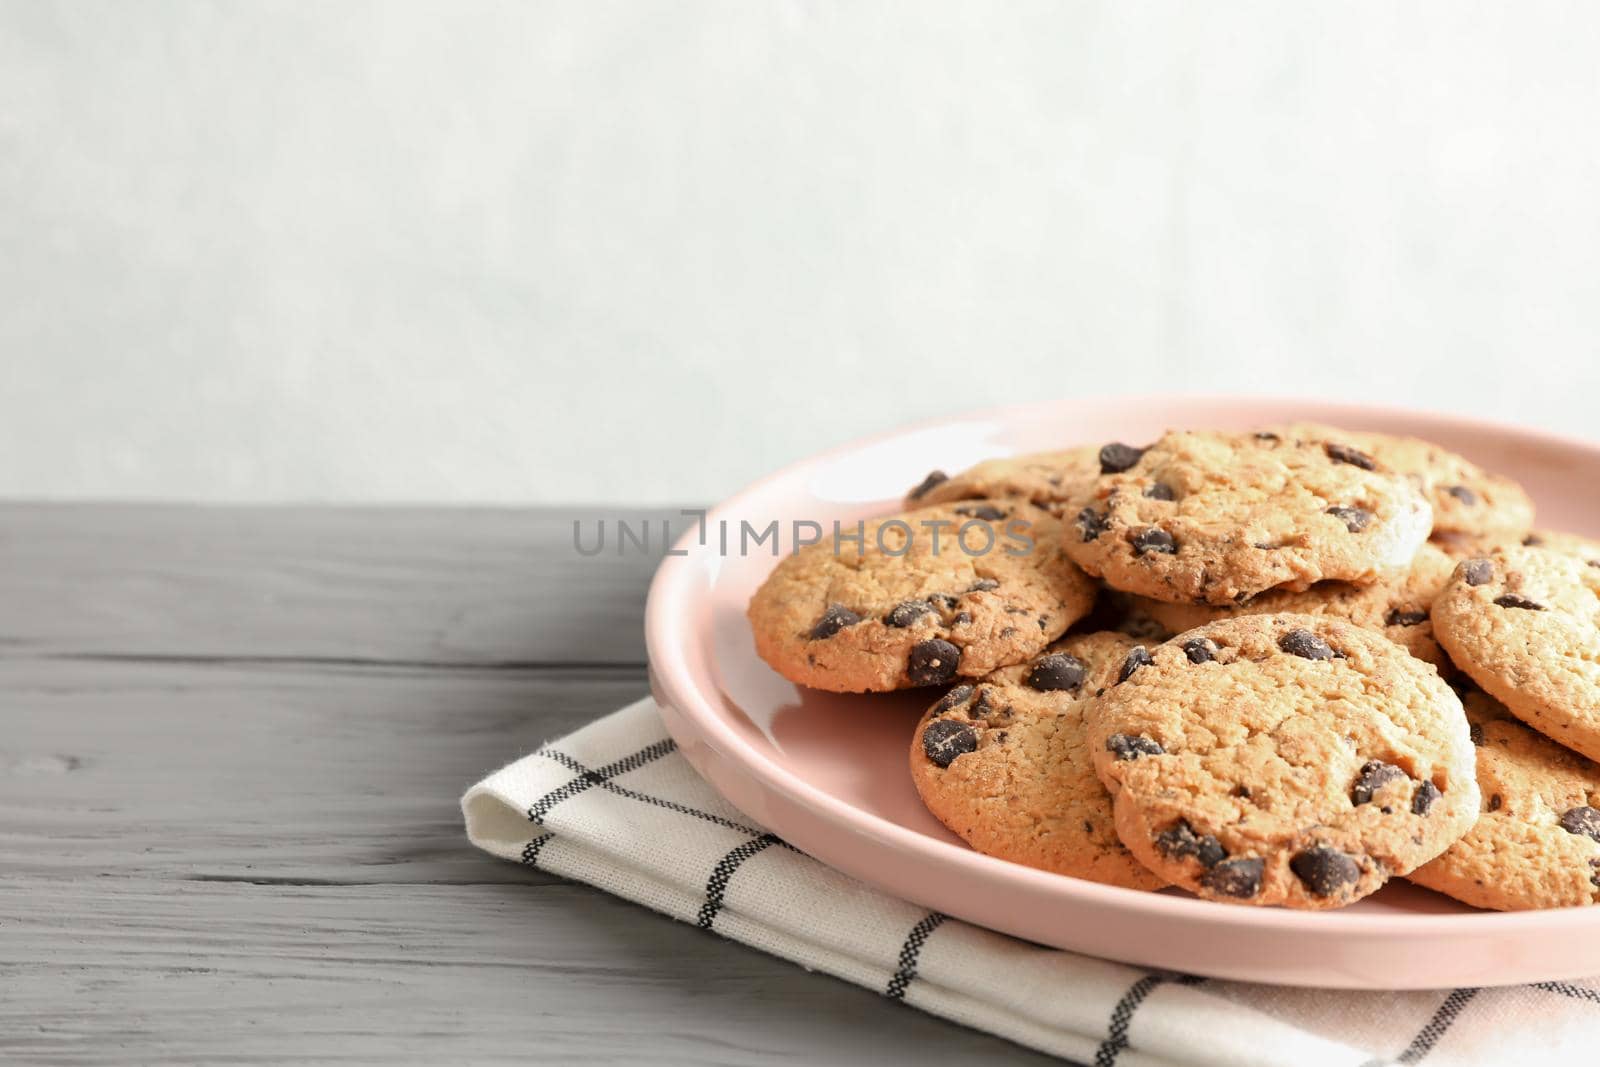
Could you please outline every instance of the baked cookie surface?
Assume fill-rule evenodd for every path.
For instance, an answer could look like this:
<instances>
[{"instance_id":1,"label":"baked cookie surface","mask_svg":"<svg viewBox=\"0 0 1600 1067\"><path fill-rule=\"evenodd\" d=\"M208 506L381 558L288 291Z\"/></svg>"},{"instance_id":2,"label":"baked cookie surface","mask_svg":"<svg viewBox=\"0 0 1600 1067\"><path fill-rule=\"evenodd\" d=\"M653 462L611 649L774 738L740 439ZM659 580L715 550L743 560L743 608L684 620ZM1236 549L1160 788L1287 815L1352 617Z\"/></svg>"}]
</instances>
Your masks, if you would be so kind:
<instances>
[{"instance_id":1,"label":"baked cookie surface","mask_svg":"<svg viewBox=\"0 0 1600 1067\"><path fill-rule=\"evenodd\" d=\"M979 501L935 506L863 523L844 527L849 540L837 541L830 535L782 560L754 595L747 611L759 656L787 679L811 687L838 692L879 691L948 683L957 677L978 677L1033 656L1092 608L1097 590L1060 549L1061 523L1046 512L1019 501Z\"/></svg>"},{"instance_id":2,"label":"baked cookie surface","mask_svg":"<svg viewBox=\"0 0 1600 1067\"><path fill-rule=\"evenodd\" d=\"M1517 547L1460 562L1432 610L1437 638L1456 664L1484 690L1507 706L1511 713L1548 737L1593 759L1600 758L1600 565L1581 552L1541 546Z\"/></svg>"},{"instance_id":3,"label":"baked cookie surface","mask_svg":"<svg viewBox=\"0 0 1600 1067\"><path fill-rule=\"evenodd\" d=\"M1100 471L1097 446L1083 446L1062 451L1034 453L983 461L950 477L936 470L907 495L907 505L915 507L963 500L1017 498L1059 515L1070 502L1082 496Z\"/></svg>"},{"instance_id":4,"label":"baked cookie surface","mask_svg":"<svg viewBox=\"0 0 1600 1067\"><path fill-rule=\"evenodd\" d=\"M1110 797L1095 774L1082 715L1086 700L1112 680L1135 640L1120 633L1102 632L1069 636L1029 663L1008 667L950 691L934 705L915 733L910 752L911 774L923 802L937 818L979 852L1038 868L1128 888L1155 889L1163 881L1135 860L1115 834Z\"/></svg>"},{"instance_id":5,"label":"baked cookie surface","mask_svg":"<svg viewBox=\"0 0 1600 1067\"><path fill-rule=\"evenodd\" d=\"M1386 570L1408 565L1430 532L1431 508L1411 480L1379 468L1369 455L1336 443L1290 439L1276 434L1174 432L1144 450L1108 445L1122 450L1102 474L1070 520L1066 550L1083 569L1118 589L1169 602L1235 603L1279 586L1299 591L1323 579L1372 583Z\"/></svg>"},{"instance_id":6,"label":"baked cookie surface","mask_svg":"<svg viewBox=\"0 0 1600 1067\"><path fill-rule=\"evenodd\" d=\"M1237 605L1174 604L1138 597L1135 607L1175 634L1219 619L1258 614L1303 613L1342 619L1383 634L1415 656L1448 673L1454 670L1434 637L1429 608L1450 578L1456 562L1437 546L1425 542L1407 569L1383 574L1376 582L1365 586L1344 582L1320 582L1302 591L1270 590Z\"/></svg>"},{"instance_id":7,"label":"baked cookie surface","mask_svg":"<svg viewBox=\"0 0 1600 1067\"><path fill-rule=\"evenodd\" d=\"M1482 693L1470 692L1462 699L1477 747L1477 776L1483 807L1473 827L1442 854L1412 872L1407 879L1477 907L1510 910L1579 906L1600 903L1600 765L1548 740L1510 716L1502 705Z\"/></svg>"},{"instance_id":8,"label":"baked cookie surface","mask_svg":"<svg viewBox=\"0 0 1600 1067\"><path fill-rule=\"evenodd\" d=\"M1549 530L1536 530L1525 535L1519 542L1520 547L1531 547L1572 557L1592 566L1600 567L1600 542L1579 535ZM1496 547L1512 547L1507 544Z\"/></svg>"},{"instance_id":9,"label":"baked cookie surface","mask_svg":"<svg viewBox=\"0 0 1600 1067\"><path fill-rule=\"evenodd\" d=\"M1365 431L1347 431L1315 423L1296 423L1273 429L1284 437L1345 443L1373 457L1382 466L1414 478L1432 504L1435 533L1505 538L1518 538L1532 527L1534 515L1533 502L1521 485L1509 478L1489 472L1464 457L1423 439Z\"/></svg>"},{"instance_id":10,"label":"baked cookie surface","mask_svg":"<svg viewBox=\"0 0 1600 1067\"><path fill-rule=\"evenodd\" d=\"M1479 812L1473 748L1459 698L1431 667L1420 663L1380 635L1340 620L1308 615L1267 615L1223 620L1183 634L1153 649L1130 651L1114 683L1087 708L1089 740L1097 772L1112 794L1117 834L1139 861L1173 883L1213 900L1314 909L1348 905L1437 855L1465 833Z\"/></svg>"}]
</instances>

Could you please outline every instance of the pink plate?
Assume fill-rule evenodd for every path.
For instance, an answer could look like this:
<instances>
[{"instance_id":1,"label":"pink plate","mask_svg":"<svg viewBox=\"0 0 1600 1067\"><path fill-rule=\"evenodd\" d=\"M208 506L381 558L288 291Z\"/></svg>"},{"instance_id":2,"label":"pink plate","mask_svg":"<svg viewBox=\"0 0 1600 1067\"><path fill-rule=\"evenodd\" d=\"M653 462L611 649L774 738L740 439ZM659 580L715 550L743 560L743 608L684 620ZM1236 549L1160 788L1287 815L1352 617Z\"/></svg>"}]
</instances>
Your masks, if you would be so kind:
<instances>
[{"instance_id":1,"label":"pink plate","mask_svg":"<svg viewBox=\"0 0 1600 1067\"><path fill-rule=\"evenodd\" d=\"M985 411L923 424L805 460L763 480L716 508L661 566L651 587L645 624L653 687L670 731L691 763L734 805L805 852L875 887L965 920L1037 942L1125 962L1240 980L1349 988L1437 988L1587 977L1600 971L1600 907L1504 914L1479 911L1399 881L1349 909L1316 913L1217 904L1172 891L1145 894L1036 870L972 852L921 806L906 769L911 730L930 699L928 690L890 695L836 695L801 689L779 677L757 658L743 613L750 595L775 563L772 540L740 550L741 521L760 531L777 519L785 552L793 520L848 521L894 509L903 492L933 467L954 471L986 458L1086 443L1151 440L1170 427L1244 428L1294 418L1426 437L1521 480L1540 504L1540 525L1592 534L1600 530L1600 503L1591 490L1600 471L1600 446L1475 420L1400 410L1257 398L1143 398L1069 400Z\"/></svg>"}]
</instances>

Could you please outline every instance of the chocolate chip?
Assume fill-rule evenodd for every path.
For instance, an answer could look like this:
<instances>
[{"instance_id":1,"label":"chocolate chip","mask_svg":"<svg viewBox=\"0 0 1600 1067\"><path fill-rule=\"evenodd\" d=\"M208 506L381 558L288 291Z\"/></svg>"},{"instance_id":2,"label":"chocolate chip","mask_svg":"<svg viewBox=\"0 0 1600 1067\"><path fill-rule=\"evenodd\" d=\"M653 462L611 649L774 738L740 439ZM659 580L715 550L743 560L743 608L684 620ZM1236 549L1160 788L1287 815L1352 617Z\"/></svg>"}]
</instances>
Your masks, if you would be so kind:
<instances>
[{"instance_id":1,"label":"chocolate chip","mask_svg":"<svg viewBox=\"0 0 1600 1067\"><path fill-rule=\"evenodd\" d=\"M1483 731L1481 725L1474 723L1469 725L1469 737L1473 745L1478 746L1482 746L1485 742Z\"/></svg>"},{"instance_id":2,"label":"chocolate chip","mask_svg":"<svg viewBox=\"0 0 1600 1067\"><path fill-rule=\"evenodd\" d=\"M1185 641L1181 646L1186 656L1192 664L1202 664L1213 660L1217 647L1210 639L1196 637Z\"/></svg>"},{"instance_id":3,"label":"chocolate chip","mask_svg":"<svg viewBox=\"0 0 1600 1067\"><path fill-rule=\"evenodd\" d=\"M1151 499L1170 502L1176 500L1176 493L1170 486L1160 482L1155 482L1145 488L1143 492L1144 497Z\"/></svg>"},{"instance_id":4,"label":"chocolate chip","mask_svg":"<svg viewBox=\"0 0 1600 1067\"><path fill-rule=\"evenodd\" d=\"M1373 458L1365 453L1346 445L1332 442L1324 443L1324 449L1329 458L1337 462L1355 466L1361 469L1372 471L1378 468Z\"/></svg>"},{"instance_id":5,"label":"chocolate chip","mask_svg":"<svg viewBox=\"0 0 1600 1067\"><path fill-rule=\"evenodd\" d=\"M987 719L994 710L990 700L991 690L984 688L979 690L976 698L968 709L968 718L976 720Z\"/></svg>"},{"instance_id":6,"label":"chocolate chip","mask_svg":"<svg viewBox=\"0 0 1600 1067\"><path fill-rule=\"evenodd\" d=\"M1066 653L1052 653L1037 660L1026 680L1028 687L1040 691L1075 691L1080 688L1086 675L1086 668L1080 660Z\"/></svg>"},{"instance_id":7,"label":"chocolate chip","mask_svg":"<svg viewBox=\"0 0 1600 1067\"><path fill-rule=\"evenodd\" d=\"M912 649L908 660L907 675L913 685L931 685L946 682L955 676L962 650L952 643L939 639L930 639L917 643Z\"/></svg>"},{"instance_id":8,"label":"chocolate chip","mask_svg":"<svg viewBox=\"0 0 1600 1067\"><path fill-rule=\"evenodd\" d=\"M1428 611L1392 609L1385 617L1385 625L1408 627L1422 624L1429 619Z\"/></svg>"},{"instance_id":9,"label":"chocolate chip","mask_svg":"<svg viewBox=\"0 0 1600 1067\"><path fill-rule=\"evenodd\" d=\"M1147 527L1135 533L1130 540L1136 553L1142 555L1150 553L1167 554L1175 554L1177 550L1176 542L1171 534L1156 527Z\"/></svg>"},{"instance_id":10,"label":"chocolate chip","mask_svg":"<svg viewBox=\"0 0 1600 1067\"><path fill-rule=\"evenodd\" d=\"M1410 779L1405 771L1398 767L1381 761L1374 760L1366 762L1361 768L1360 773L1351 790L1351 799L1353 804L1358 805L1369 803L1377 792L1390 783Z\"/></svg>"},{"instance_id":11,"label":"chocolate chip","mask_svg":"<svg viewBox=\"0 0 1600 1067\"><path fill-rule=\"evenodd\" d=\"M859 615L840 604L830 604L814 625L809 635L812 640L830 638L844 628L857 624L862 621Z\"/></svg>"},{"instance_id":12,"label":"chocolate chip","mask_svg":"<svg viewBox=\"0 0 1600 1067\"><path fill-rule=\"evenodd\" d=\"M1526 547L1532 547L1544 544L1544 539L1535 533L1530 533L1522 539L1521 544Z\"/></svg>"},{"instance_id":13,"label":"chocolate chip","mask_svg":"<svg viewBox=\"0 0 1600 1067\"><path fill-rule=\"evenodd\" d=\"M941 470L934 469L918 485L909 492L908 498L912 500L919 499L937 486L949 480L949 476Z\"/></svg>"},{"instance_id":14,"label":"chocolate chip","mask_svg":"<svg viewBox=\"0 0 1600 1067\"><path fill-rule=\"evenodd\" d=\"M1600 842L1600 811L1593 807L1585 805L1569 809L1560 818L1560 826L1569 833L1586 836Z\"/></svg>"},{"instance_id":15,"label":"chocolate chip","mask_svg":"<svg viewBox=\"0 0 1600 1067\"><path fill-rule=\"evenodd\" d=\"M908 600L898 604L885 616L884 621L887 625L897 628L906 628L913 625L924 616L931 614L932 608L926 601Z\"/></svg>"},{"instance_id":16,"label":"chocolate chip","mask_svg":"<svg viewBox=\"0 0 1600 1067\"><path fill-rule=\"evenodd\" d=\"M1461 574L1468 586L1480 586L1492 580L1494 573L1494 568L1492 562L1486 559L1473 559L1461 564Z\"/></svg>"},{"instance_id":17,"label":"chocolate chip","mask_svg":"<svg viewBox=\"0 0 1600 1067\"><path fill-rule=\"evenodd\" d=\"M1164 749L1159 743L1142 735L1129 735L1118 733L1107 738L1106 749L1114 754L1118 760L1131 760L1147 755L1151 756L1164 754Z\"/></svg>"},{"instance_id":18,"label":"chocolate chip","mask_svg":"<svg viewBox=\"0 0 1600 1067\"><path fill-rule=\"evenodd\" d=\"M971 612L963 611L954 616L951 622L951 626L962 626L970 624L972 620Z\"/></svg>"},{"instance_id":19,"label":"chocolate chip","mask_svg":"<svg viewBox=\"0 0 1600 1067\"><path fill-rule=\"evenodd\" d=\"M979 579L968 587L968 592L982 592L991 591L999 588L999 581L992 579Z\"/></svg>"},{"instance_id":20,"label":"chocolate chip","mask_svg":"<svg viewBox=\"0 0 1600 1067\"><path fill-rule=\"evenodd\" d=\"M1446 487L1445 492L1466 505L1471 506L1478 504L1478 496L1470 489L1462 484Z\"/></svg>"},{"instance_id":21,"label":"chocolate chip","mask_svg":"<svg viewBox=\"0 0 1600 1067\"><path fill-rule=\"evenodd\" d=\"M1214 835L1197 836L1188 822L1181 822L1155 836L1154 843L1158 851L1168 859L1196 858L1203 866L1210 868L1226 859L1227 853Z\"/></svg>"},{"instance_id":22,"label":"chocolate chip","mask_svg":"<svg viewBox=\"0 0 1600 1067\"><path fill-rule=\"evenodd\" d=\"M958 599L955 595L949 594L934 594L928 598L930 603L937 605L946 610L952 610L958 605Z\"/></svg>"},{"instance_id":23,"label":"chocolate chip","mask_svg":"<svg viewBox=\"0 0 1600 1067\"><path fill-rule=\"evenodd\" d=\"M1418 815L1426 815L1433 805L1442 795L1440 790L1430 781L1423 781L1418 787L1413 796L1411 807L1412 813Z\"/></svg>"},{"instance_id":24,"label":"chocolate chip","mask_svg":"<svg viewBox=\"0 0 1600 1067\"><path fill-rule=\"evenodd\" d=\"M1294 629L1285 634L1278 643L1282 651L1310 660L1330 660L1336 658L1336 653L1323 639L1306 629Z\"/></svg>"},{"instance_id":25,"label":"chocolate chip","mask_svg":"<svg viewBox=\"0 0 1600 1067\"><path fill-rule=\"evenodd\" d=\"M1487 805L1487 810L1491 812L1500 810L1503 805L1503 797L1499 794L1492 794L1489 798Z\"/></svg>"},{"instance_id":26,"label":"chocolate chip","mask_svg":"<svg viewBox=\"0 0 1600 1067\"><path fill-rule=\"evenodd\" d=\"M1297 853L1290 861L1291 869L1313 895L1324 898L1337 894L1358 882L1361 872L1358 863L1343 852L1325 845L1318 845Z\"/></svg>"},{"instance_id":27,"label":"chocolate chip","mask_svg":"<svg viewBox=\"0 0 1600 1067\"><path fill-rule=\"evenodd\" d=\"M1264 443L1273 443L1281 441L1281 437L1276 433L1268 431L1257 431L1252 435L1255 439Z\"/></svg>"},{"instance_id":28,"label":"chocolate chip","mask_svg":"<svg viewBox=\"0 0 1600 1067\"><path fill-rule=\"evenodd\" d=\"M956 514L984 521L994 522L1006 517L1007 511L988 504L959 506L953 510Z\"/></svg>"},{"instance_id":29,"label":"chocolate chip","mask_svg":"<svg viewBox=\"0 0 1600 1067\"><path fill-rule=\"evenodd\" d=\"M1143 455L1145 450L1119 443L1111 443L1102 447L1099 453L1099 460L1102 474L1110 474L1123 472L1135 465Z\"/></svg>"},{"instance_id":30,"label":"chocolate chip","mask_svg":"<svg viewBox=\"0 0 1600 1067\"><path fill-rule=\"evenodd\" d=\"M952 689L933 706L932 714L936 715L945 713L965 703L973 695L974 686L963 684Z\"/></svg>"},{"instance_id":31,"label":"chocolate chip","mask_svg":"<svg viewBox=\"0 0 1600 1067\"><path fill-rule=\"evenodd\" d=\"M970 725L953 719L936 719L925 728L922 738L924 752L928 759L940 767L947 767L959 756L973 752L977 746L977 735Z\"/></svg>"},{"instance_id":32,"label":"chocolate chip","mask_svg":"<svg viewBox=\"0 0 1600 1067\"><path fill-rule=\"evenodd\" d=\"M1265 862L1259 858L1226 859L1207 870L1200 879L1200 884L1213 892L1236 898L1247 898L1256 895L1260 891Z\"/></svg>"},{"instance_id":33,"label":"chocolate chip","mask_svg":"<svg viewBox=\"0 0 1600 1067\"><path fill-rule=\"evenodd\" d=\"M1108 515L1096 512L1092 507L1085 507L1078 514L1076 518L1076 525L1079 531L1081 542L1086 543L1096 540L1105 533L1108 527Z\"/></svg>"},{"instance_id":34,"label":"chocolate chip","mask_svg":"<svg viewBox=\"0 0 1600 1067\"><path fill-rule=\"evenodd\" d=\"M1344 522L1348 531L1352 533L1360 532L1369 524L1372 518L1372 513L1363 508L1351 506L1334 506L1326 509L1326 513L1335 517Z\"/></svg>"},{"instance_id":35,"label":"chocolate chip","mask_svg":"<svg viewBox=\"0 0 1600 1067\"><path fill-rule=\"evenodd\" d=\"M1126 656L1119 672L1117 684L1127 681L1135 671L1153 662L1151 655L1143 646L1136 646Z\"/></svg>"},{"instance_id":36,"label":"chocolate chip","mask_svg":"<svg viewBox=\"0 0 1600 1067\"><path fill-rule=\"evenodd\" d=\"M1505 594L1495 598L1493 603L1500 607L1538 611L1546 610L1542 604L1516 594Z\"/></svg>"}]
</instances>

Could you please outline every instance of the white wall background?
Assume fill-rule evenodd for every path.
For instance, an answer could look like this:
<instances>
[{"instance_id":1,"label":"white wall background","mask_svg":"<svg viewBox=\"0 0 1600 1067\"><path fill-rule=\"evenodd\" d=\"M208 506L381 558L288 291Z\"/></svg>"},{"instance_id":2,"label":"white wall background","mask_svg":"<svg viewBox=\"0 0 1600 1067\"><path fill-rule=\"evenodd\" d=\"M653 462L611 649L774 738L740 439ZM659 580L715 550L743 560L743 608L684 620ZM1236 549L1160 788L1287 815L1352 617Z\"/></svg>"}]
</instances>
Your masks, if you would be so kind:
<instances>
[{"instance_id":1,"label":"white wall background","mask_svg":"<svg viewBox=\"0 0 1600 1067\"><path fill-rule=\"evenodd\" d=\"M1600 352L1600 6L1583 4L803 3L511 2L240 3L0 0L0 496L548 502L709 501L779 463L875 429L972 405L1065 394L1238 389L1361 397L1476 412L1592 435Z\"/></svg>"}]
</instances>

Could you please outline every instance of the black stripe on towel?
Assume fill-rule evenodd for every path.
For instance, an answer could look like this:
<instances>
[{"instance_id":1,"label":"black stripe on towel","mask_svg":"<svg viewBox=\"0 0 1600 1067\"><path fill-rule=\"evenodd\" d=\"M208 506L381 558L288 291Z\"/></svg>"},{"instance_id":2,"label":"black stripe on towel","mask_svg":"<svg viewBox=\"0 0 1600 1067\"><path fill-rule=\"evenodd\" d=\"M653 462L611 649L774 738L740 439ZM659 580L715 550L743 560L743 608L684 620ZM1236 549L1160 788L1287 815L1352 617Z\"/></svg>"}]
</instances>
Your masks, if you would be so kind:
<instances>
[{"instance_id":1,"label":"black stripe on towel","mask_svg":"<svg viewBox=\"0 0 1600 1067\"><path fill-rule=\"evenodd\" d=\"M666 755L676 748L675 742L669 738L657 742L637 752L596 770L587 770L562 786L543 797L530 808L528 814L530 821L541 824L551 809L562 802L585 791L595 785L601 785L615 776L627 773Z\"/></svg>"},{"instance_id":2,"label":"black stripe on towel","mask_svg":"<svg viewBox=\"0 0 1600 1067\"><path fill-rule=\"evenodd\" d=\"M1439 1006L1433 1015L1408 1046L1397 1058L1397 1063L1409 1065L1418 1063L1429 1054L1440 1039L1450 1027L1468 1002L1480 991L1476 988L1459 988L1452 991Z\"/></svg>"},{"instance_id":3,"label":"black stripe on towel","mask_svg":"<svg viewBox=\"0 0 1600 1067\"><path fill-rule=\"evenodd\" d=\"M717 825L752 835L759 835L762 831L757 828L693 807L627 788L610 779L603 779L592 783L616 795L689 816ZM561 764L579 775L592 774L587 767L566 753L552 749L542 749L538 754Z\"/></svg>"},{"instance_id":4,"label":"black stripe on towel","mask_svg":"<svg viewBox=\"0 0 1600 1067\"><path fill-rule=\"evenodd\" d=\"M732 849L717 863L707 882L706 897L698 915L697 924L701 929L711 929L716 918L723 906L724 898L731 877L746 860L773 845L782 843L777 837L769 833L764 833Z\"/></svg>"},{"instance_id":5,"label":"black stripe on towel","mask_svg":"<svg viewBox=\"0 0 1600 1067\"><path fill-rule=\"evenodd\" d=\"M1541 982L1533 984L1535 988L1559 994L1568 998L1586 1000L1600 1005L1600 991L1591 988L1579 986L1565 982Z\"/></svg>"},{"instance_id":6,"label":"black stripe on towel","mask_svg":"<svg viewBox=\"0 0 1600 1067\"><path fill-rule=\"evenodd\" d=\"M1134 1014L1147 997L1157 986L1170 982L1186 985L1198 985L1206 979L1188 975L1148 974L1133 983L1114 1007L1108 1023L1107 1035L1096 1051L1095 1067L1113 1067L1121 1052L1129 1046L1128 1034Z\"/></svg>"},{"instance_id":7,"label":"black stripe on towel","mask_svg":"<svg viewBox=\"0 0 1600 1067\"><path fill-rule=\"evenodd\" d=\"M531 867L537 867L538 856L546 845L555 835L551 833L546 833L529 841L521 853L521 863Z\"/></svg>"},{"instance_id":8,"label":"black stripe on towel","mask_svg":"<svg viewBox=\"0 0 1600 1067\"><path fill-rule=\"evenodd\" d=\"M917 976L918 959L928 936L948 919L945 914L936 911L929 913L914 925L902 945L898 959L898 967L886 986L885 995L892 999L903 999L908 986Z\"/></svg>"}]
</instances>

